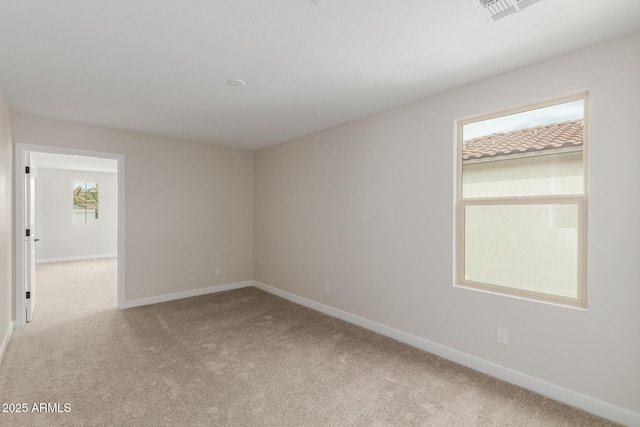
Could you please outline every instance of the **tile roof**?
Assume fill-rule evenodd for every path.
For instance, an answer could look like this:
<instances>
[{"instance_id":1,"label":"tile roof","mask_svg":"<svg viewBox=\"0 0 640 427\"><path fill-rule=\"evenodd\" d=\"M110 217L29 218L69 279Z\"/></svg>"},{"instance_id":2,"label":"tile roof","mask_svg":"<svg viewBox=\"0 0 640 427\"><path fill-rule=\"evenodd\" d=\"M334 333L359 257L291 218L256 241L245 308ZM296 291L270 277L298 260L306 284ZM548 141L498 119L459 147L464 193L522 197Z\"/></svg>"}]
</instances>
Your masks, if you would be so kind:
<instances>
[{"instance_id":1,"label":"tile roof","mask_svg":"<svg viewBox=\"0 0 640 427\"><path fill-rule=\"evenodd\" d=\"M469 160L532 152L537 152L545 150L579 146L583 145L583 119L553 123L504 133L496 133L464 141L463 146L463 160Z\"/></svg>"}]
</instances>

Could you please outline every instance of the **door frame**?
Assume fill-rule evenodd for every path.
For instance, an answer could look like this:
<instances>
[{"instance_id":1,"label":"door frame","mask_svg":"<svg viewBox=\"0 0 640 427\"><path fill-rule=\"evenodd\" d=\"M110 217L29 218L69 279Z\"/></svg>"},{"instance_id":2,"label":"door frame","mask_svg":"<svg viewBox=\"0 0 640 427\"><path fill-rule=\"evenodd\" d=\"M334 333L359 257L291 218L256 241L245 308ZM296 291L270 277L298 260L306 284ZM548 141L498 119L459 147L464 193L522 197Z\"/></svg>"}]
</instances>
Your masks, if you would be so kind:
<instances>
[{"instance_id":1,"label":"door frame","mask_svg":"<svg viewBox=\"0 0 640 427\"><path fill-rule=\"evenodd\" d=\"M25 166L31 166L26 164L26 152L35 152L95 157L116 160L118 164L117 178L118 182L118 300L117 305L119 309L125 308L125 167L125 156L122 154L66 148L62 147L15 143L15 180L15 266L15 318L14 325L15 329L26 325L26 279L25 270L26 262L25 255L26 243L24 237L26 227L25 222L25 208L26 202L25 185L26 181Z\"/></svg>"}]
</instances>

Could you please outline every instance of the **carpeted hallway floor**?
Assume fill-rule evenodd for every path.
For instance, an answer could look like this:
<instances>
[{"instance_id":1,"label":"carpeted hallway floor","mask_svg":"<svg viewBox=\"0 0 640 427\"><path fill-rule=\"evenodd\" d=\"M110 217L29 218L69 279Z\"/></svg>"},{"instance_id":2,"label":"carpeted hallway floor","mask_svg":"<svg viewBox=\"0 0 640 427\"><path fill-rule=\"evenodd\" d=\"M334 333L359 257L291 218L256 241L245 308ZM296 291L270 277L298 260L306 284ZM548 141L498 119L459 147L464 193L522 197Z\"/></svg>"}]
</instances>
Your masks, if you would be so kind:
<instances>
[{"instance_id":1,"label":"carpeted hallway floor","mask_svg":"<svg viewBox=\"0 0 640 427\"><path fill-rule=\"evenodd\" d=\"M87 425L110 426L324 426L605 426L611 423L376 334L287 301L254 288L243 289L120 311L116 307L116 260L103 260L39 265L37 273L39 299L33 323L14 332L0 370L0 401L22 403L59 403L61 411L68 402L70 413L0 413L0 425L21 426Z\"/></svg>"}]
</instances>

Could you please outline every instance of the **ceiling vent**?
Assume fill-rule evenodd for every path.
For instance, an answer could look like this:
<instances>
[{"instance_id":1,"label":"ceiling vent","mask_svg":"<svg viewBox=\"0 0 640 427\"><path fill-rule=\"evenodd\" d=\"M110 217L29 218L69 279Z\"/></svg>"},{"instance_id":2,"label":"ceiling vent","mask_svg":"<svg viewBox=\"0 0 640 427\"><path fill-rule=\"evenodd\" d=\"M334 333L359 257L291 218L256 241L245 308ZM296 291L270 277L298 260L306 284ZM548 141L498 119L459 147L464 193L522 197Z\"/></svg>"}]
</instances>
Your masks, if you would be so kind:
<instances>
[{"instance_id":1,"label":"ceiling vent","mask_svg":"<svg viewBox=\"0 0 640 427\"><path fill-rule=\"evenodd\" d=\"M470 0L475 6L486 14L488 20L496 21L500 19L524 9L532 4L536 3L541 0Z\"/></svg>"}]
</instances>

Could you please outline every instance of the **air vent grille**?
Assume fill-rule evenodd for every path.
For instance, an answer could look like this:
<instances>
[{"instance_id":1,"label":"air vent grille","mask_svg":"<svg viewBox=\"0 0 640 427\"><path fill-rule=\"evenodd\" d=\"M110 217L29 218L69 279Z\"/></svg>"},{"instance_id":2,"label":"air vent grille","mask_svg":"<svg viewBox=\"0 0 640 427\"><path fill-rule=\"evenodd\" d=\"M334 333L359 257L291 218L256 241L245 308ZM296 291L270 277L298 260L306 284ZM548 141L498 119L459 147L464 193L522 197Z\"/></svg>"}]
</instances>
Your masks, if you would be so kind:
<instances>
[{"instance_id":1,"label":"air vent grille","mask_svg":"<svg viewBox=\"0 0 640 427\"><path fill-rule=\"evenodd\" d=\"M487 19L495 21L519 11L521 11L532 4L536 3L541 0L471 0L471 2L487 16Z\"/></svg>"},{"instance_id":2,"label":"air vent grille","mask_svg":"<svg viewBox=\"0 0 640 427\"><path fill-rule=\"evenodd\" d=\"M495 3L499 3L501 1L499 0L479 0L480 4L485 7L493 6Z\"/></svg>"}]
</instances>

